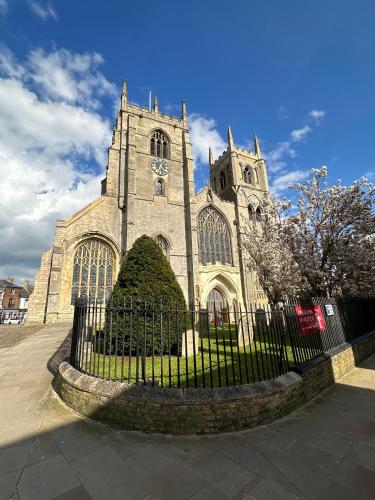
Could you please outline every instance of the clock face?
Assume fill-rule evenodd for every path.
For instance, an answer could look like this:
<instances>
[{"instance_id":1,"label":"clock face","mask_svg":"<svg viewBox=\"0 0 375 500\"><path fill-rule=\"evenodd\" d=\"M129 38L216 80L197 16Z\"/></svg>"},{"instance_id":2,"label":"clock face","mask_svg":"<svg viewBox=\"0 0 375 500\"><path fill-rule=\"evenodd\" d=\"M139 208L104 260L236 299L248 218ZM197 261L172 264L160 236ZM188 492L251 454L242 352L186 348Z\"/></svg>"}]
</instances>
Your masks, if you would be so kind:
<instances>
[{"instance_id":1,"label":"clock face","mask_svg":"<svg viewBox=\"0 0 375 500\"><path fill-rule=\"evenodd\" d=\"M158 175L162 176L167 175L169 170L168 161L165 159L156 158L152 160L151 165L153 171Z\"/></svg>"}]
</instances>

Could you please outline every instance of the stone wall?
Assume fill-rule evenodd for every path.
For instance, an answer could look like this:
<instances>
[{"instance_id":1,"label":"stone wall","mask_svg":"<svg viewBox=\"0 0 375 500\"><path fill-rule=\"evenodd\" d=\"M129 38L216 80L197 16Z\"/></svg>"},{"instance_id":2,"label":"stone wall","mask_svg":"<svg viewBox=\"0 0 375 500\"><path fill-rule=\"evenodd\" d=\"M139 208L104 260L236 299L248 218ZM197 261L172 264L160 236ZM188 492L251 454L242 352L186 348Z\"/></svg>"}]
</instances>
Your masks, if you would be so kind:
<instances>
[{"instance_id":1,"label":"stone wall","mask_svg":"<svg viewBox=\"0 0 375 500\"><path fill-rule=\"evenodd\" d=\"M93 419L114 425L123 429L170 434L198 434L237 431L268 423L286 415L303 404L328 387L343 375L375 351L375 331L350 344L344 344L278 378L249 385L209 389L171 389L131 385L99 379L81 373L65 362L61 364L57 376L57 391L63 400L78 412Z\"/></svg>"}]
</instances>

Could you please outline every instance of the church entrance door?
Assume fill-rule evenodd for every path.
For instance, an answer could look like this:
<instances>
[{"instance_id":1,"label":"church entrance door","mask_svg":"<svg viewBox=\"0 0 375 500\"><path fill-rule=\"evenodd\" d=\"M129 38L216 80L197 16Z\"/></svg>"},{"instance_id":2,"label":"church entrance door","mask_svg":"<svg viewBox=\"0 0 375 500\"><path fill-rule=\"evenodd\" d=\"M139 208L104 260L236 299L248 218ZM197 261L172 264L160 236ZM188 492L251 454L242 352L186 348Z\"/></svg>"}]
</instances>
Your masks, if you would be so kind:
<instances>
[{"instance_id":1,"label":"church entrance door","mask_svg":"<svg viewBox=\"0 0 375 500\"><path fill-rule=\"evenodd\" d=\"M207 305L209 316L209 320L212 324L215 321L214 312L218 313L218 319L226 324L228 321L228 313L225 302L224 297L222 293L219 289L215 287L209 293L207 299Z\"/></svg>"}]
</instances>

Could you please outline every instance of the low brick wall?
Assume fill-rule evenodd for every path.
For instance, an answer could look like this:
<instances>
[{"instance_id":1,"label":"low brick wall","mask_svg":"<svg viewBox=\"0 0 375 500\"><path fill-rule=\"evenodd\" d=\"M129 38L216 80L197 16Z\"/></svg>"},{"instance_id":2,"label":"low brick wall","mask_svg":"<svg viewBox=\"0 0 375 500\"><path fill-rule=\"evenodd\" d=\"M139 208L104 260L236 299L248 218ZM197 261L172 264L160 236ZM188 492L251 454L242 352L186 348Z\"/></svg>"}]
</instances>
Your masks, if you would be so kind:
<instances>
[{"instance_id":1,"label":"low brick wall","mask_svg":"<svg viewBox=\"0 0 375 500\"><path fill-rule=\"evenodd\" d=\"M57 376L57 391L64 401L78 412L93 419L130 430L171 434L194 434L228 432L249 428L268 423L286 415L315 396L375 351L375 331L350 344L344 344L278 378L249 385L210 389L173 389L131 385L99 379L81 373L65 362L61 364Z\"/></svg>"}]
</instances>

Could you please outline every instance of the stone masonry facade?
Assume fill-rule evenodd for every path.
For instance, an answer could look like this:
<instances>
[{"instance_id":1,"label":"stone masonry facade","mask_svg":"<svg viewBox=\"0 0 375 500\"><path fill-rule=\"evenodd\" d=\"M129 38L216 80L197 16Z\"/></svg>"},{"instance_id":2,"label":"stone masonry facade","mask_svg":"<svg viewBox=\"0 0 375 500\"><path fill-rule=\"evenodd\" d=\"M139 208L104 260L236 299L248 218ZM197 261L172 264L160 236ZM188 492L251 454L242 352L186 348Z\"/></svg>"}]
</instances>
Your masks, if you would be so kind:
<instances>
[{"instance_id":1,"label":"stone masonry facade","mask_svg":"<svg viewBox=\"0 0 375 500\"><path fill-rule=\"evenodd\" d=\"M137 238L146 233L160 243L183 290L187 303L191 306L209 301L213 291L229 306L243 307L250 303L264 303L266 299L253 274L249 272L242 251L245 225L251 216L256 222L262 215L262 203L268 192L267 170L258 141L254 136L254 151L248 151L235 146L230 128L228 128L228 148L215 160L209 150L210 185L196 193L186 104L182 103L181 118L160 113L156 99L152 110L128 102L127 86L124 82L111 145L108 150L108 164L101 188L101 195L68 219L57 221L53 246L42 255L40 270L36 272L35 288L30 300L28 322L47 323L72 320L74 296L83 296L104 301L116 280L122 260ZM205 212L204 229L198 227L198 219ZM216 238L213 249L211 240L212 234Z\"/></svg>"}]
</instances>

